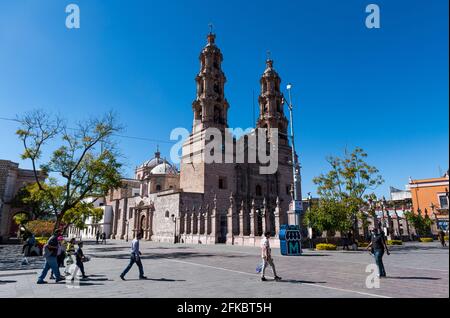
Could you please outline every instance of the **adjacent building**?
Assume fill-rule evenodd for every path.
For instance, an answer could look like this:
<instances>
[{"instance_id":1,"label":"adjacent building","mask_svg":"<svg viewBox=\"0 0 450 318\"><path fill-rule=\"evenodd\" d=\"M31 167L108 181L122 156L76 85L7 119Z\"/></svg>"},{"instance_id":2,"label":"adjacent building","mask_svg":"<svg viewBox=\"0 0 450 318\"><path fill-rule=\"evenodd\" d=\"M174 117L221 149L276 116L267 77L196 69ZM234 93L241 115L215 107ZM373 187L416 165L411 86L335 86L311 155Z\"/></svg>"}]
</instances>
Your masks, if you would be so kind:
<instances>
[{"instance_id":1,"label":"adjacent building","mask_svg":"<svg viewBox=\"0 0 450 318\"><path fill-rule=\"evenodd\" d=\"M417 213L421 213L423 216L427 215L435 221L433 228L433 232L436 233L439 227L445 230L448 230L449 215L449 175L448 171L445 175L439 178L419 179L416 180L410 179L409 184L409 188L411 192L412 199L413 211Z\"/></svg>"},{"instance_id":2,"label":"adjacent building","mask_svg":"<svg viewBox=\"0 0 450 318\"><path fill-rule=\"evenodd\" d=\"M11 237L16 236L18 230L17 226L13 221L13 217L15 213L19 212L11 206L11 202L20 189L28 184L35 182L35 176L33 170L23 169L19 168L19 164L8 160L0 160L0 242L5 241ZM42 181L45 176L39 175Z\"/></svg>"}]
</instances>

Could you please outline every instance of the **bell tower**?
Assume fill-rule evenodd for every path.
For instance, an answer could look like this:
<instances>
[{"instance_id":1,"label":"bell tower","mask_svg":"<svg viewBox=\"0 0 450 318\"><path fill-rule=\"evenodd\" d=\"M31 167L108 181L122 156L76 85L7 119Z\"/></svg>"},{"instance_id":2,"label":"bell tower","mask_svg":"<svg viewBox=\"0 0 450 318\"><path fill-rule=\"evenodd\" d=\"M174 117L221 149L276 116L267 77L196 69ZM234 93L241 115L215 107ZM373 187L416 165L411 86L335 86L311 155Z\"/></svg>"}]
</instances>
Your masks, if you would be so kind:
<instances>
[{"instance_id":1,"label":"bell tower","mask_svg":"<svg viewBox=\"0 0 450 318\"><path fill-rule=\"evenodd\" d=\"M260 113L257 123L257 128L266 128L269 130L273 128L278 128L279 144L282 145L288 145L287 131L288 121L283 111L284 97L280 90L281 79L273 67L273 59L268 58L266 62L266 68L260 80L261 88L261 93L258 100L259 103Z\"/></svg>"},{"instance_id":2,"label":"bell tower","mask_svg":"<svg viewBox=\"0 0 450 318\"><path fill-rule=\"evenodd\" d=\"M220 50L215 43L216 35L211 31L207 37L207 44L200 53L200 71L196 77L197 91L196 98L192 105L194 115L193 132L201 131L206 128L213 127L223 130L228 127L227 122L227 113L229 106L224 94L224 89L226 78L221 68L223 56Z\"/></svg>"},{"instance_id":3,"label":"bell tower","mask_svg":"<svg viewBox=\"0 0 450 318\"><path fill-rule=\"evenodd\" d=\"M220 209L223 203L227 201L234 187L233 163L224 163L224 156L234 150L224 148L224 141L227 136L231 138L226 130L228 128L227 115L229 105L225 97L224 90L226 78L221 66L223 59L222 53L215 43L216 37L212 30L207 36L207 44L202 50L199 58L200 62L200 70L196 78L196 97L192 105L194 116L192 132L183 144L180 168L180 187L184 192L201 193L207 198L211 199L213 192L217 197L217 204ZM215 144L216 138L222 139L222 146L210 150L209 146ZM208 156L220 159L211 161L204 159ZM220 132L220 136L210 134L215 133Z\"/></svg>"}]
</instances>

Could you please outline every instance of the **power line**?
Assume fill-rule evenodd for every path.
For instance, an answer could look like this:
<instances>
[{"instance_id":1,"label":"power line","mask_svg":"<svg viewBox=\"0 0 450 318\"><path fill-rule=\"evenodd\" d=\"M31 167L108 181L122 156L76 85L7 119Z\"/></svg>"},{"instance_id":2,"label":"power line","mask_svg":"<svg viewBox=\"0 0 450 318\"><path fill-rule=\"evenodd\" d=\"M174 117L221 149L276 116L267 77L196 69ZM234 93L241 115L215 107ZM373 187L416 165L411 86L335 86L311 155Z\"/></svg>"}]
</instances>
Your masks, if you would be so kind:
<instances>
[{"instance_id":1,"label":"power line","mask_svg":"<svg viewBox=\"0 0 450 318\"><path fill-rule=\"evenodd\" d=\"M156 143L158 143L173 144L177 141L171 141L155 139L143 137L130 136L118 134L112 134L112 136L122 138L138 140L144 141L148 141ZM3 117L0 117L0 120L17 122L20 123L22 123L23 122L18 119L10 118ZM67 129L73 130L77 130L79 129L73 128L68 128Z\"/></svg>"}]
</instances>

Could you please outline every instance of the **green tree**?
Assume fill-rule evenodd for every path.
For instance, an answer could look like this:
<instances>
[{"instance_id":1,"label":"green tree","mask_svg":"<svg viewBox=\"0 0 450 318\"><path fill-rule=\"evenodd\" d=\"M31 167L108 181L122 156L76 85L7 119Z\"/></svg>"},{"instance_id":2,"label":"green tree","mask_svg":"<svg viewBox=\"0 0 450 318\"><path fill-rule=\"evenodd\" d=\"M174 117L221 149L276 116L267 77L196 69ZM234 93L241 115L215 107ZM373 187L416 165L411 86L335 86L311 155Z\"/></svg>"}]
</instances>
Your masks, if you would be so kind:
<instances>
[{"instance_id":1,"label":"green tree","mask_svg":"<svg viewBox=\"0 0 450 318\"><path fill-rule=\"evenodd\" d=\"M109 189L119 187L121 183L120 169L122 165L117 159L119 154L116 144L113 139L114 134L120 130L113 114L109 113L101 118L87 120L79 123L75 129L68 128L63 120L38 110L27 114L20 118L21 126L17 133L23 144L24 150L22 157L31 161L37 186L39 190L48 202L49 208L55 219L55 229L59 229L64 219L65 223L71 221L64 215L73 215L73 211L85 211L79 206L88 196L101 197L106 195ZM39 169L46 175L55 175L54 183L46 186L39 178ZM44 158L45 148L51 142L57 149L48 154L50 158L45 162L39 162Z\"/></svg>"},{"instance_id":2,"label":"green tree","mask_svg":"<svg viewBox=\"0 0 450 318\"><path fill-rule=\"evenodd\" d=\"M420 209L415 213L411 211L405 211L404 215L409 223L412 224L416 231L419 236L426 236L430 235L431 227L434 222L428 217L423 217Z\"/></svg>"},{"instance_id":3,"label":"green tree","mask_svg":"<svg viewBox=\"0 0 450 318\"><path fill-rule=\"evenodd\" d=\"M313 179L313 181L317 186L317 192L320 196L319 205L316 209L312 209L309 213L317 213L318 217L312 216L308 216L312 219L316 219L313 223L318 228L328 228L328 230L336 230L345 232L353 229L356 235L357 220L361 219L363 223L367 221L367 215L361 210L369 198L373 198L374 194L368 192L375 189L384 182L377 168L366 163L367 153L362 149L357 147L350 153L346 152L342 158L336 157L328 157L327 161L331 167L330 171Z\"/></svg>"}]
</instances>

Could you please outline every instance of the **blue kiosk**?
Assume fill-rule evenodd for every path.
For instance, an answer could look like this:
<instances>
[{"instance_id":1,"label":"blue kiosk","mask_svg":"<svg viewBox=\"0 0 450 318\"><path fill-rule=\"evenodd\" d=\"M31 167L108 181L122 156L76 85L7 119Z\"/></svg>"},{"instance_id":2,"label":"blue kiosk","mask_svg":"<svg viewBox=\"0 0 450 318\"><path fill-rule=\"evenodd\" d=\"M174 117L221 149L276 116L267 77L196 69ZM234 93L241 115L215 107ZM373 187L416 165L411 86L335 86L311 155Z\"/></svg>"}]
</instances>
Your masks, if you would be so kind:
<instances>
[{"instance_id":1,"label":"blue kiosk","mask_svg":"<svg viewBox=\"0 0 450 318\"><path fill-rule=\"evenodd\" d=\"M301 233L299 225L281 225L280 228L279 235L280 247L280 251L283 256L300 256L302 252L301 247Z\"/></svg>"}]
</instances>

